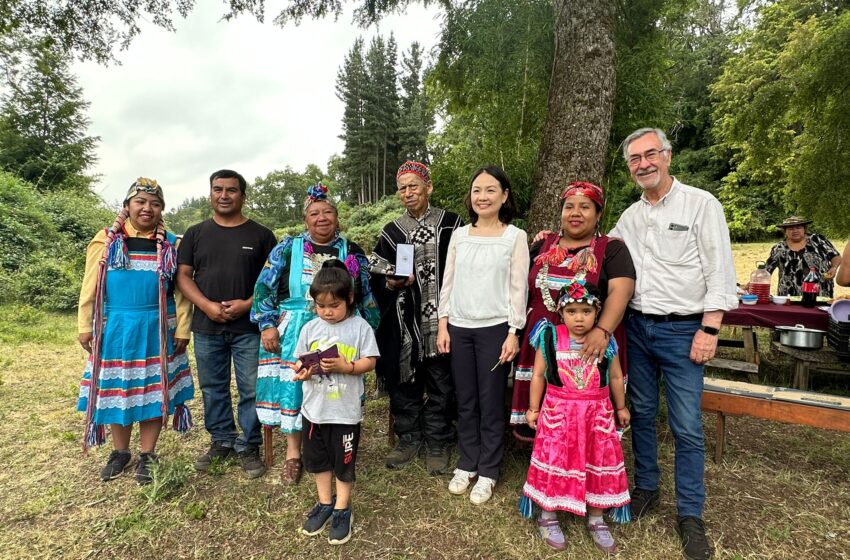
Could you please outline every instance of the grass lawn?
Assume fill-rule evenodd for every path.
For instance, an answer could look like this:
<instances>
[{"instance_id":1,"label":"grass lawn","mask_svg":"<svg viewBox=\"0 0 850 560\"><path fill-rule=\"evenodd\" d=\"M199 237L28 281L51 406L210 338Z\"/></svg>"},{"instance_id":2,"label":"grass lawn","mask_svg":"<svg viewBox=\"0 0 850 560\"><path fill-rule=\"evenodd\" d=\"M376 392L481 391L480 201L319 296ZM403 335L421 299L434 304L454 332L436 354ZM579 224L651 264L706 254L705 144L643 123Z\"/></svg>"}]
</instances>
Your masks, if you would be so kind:
<instances>
[{"instance_id":1,"label":"grass lawn","mask_svg":"<svg viewBox=\"0 0 850 560\"><path fill-rule=\"evenodd\" d=\"M332 548L324 539L304 537L295 532L316 498L309 475L295 488L279 485L283 438L276 436L276 465L264 478L247 480L236 463L203 475L192 468L193 459L205 450L209 440L203 428L199 390L191 408L197 425L187 436L164 432L158 451L163 461L157 482L141 490L129 475L104 484L97 477L110 449L94 449L84 458L79 450L83 417L74 411L78 382L86 357L76 342L75 319L71 315L42 313L25 307L0 307L0 418L3 424L0 440L0 558L216 558L465 559L604 558L591 545L580 521L568 516L563 519L570 547L563 553L553 553L541 543L532 524L519 517L516 506L530 451L511 447L506 452L502 477L492 501L478 508L464 498L447 494L448 477L428 477L419 462L401 471L385 470L387 399L372 399L367 406L354 500L355 534L347 545ZM722 465L706 462L707 508L704 516L719 558L850 558L850 435L745 418L728 419L727 451ZM666 559L681 557L674 527L673 439L664 422L659 425L659 448L662 471L662 506L656 515L615 529L623 558ZM736 246L739 280L745 282L755 260L765 258L770 244ZM774 356L766 356L760 376L776 384L788 378L787 364ZM847 390L847 378L814 378L815 390ZM714 455L714 416L705 416L707 457ZM630 441L624 441L628 466L631 462Z\"/></svg>"}]
</instances>

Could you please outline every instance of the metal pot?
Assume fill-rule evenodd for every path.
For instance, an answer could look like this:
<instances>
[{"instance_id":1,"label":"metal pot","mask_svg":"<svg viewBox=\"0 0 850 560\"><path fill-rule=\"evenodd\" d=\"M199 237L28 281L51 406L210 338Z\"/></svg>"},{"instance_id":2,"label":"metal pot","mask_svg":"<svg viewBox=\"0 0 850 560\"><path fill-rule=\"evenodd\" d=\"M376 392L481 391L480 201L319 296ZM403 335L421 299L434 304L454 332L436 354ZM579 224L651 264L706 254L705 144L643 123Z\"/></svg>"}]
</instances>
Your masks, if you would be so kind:
<instances>
[{"instance_id":1,"label":"metal pot","mask_svg":"<svg viewBox=\"0 0 850 560\"><path fill-rule=\"evenodd\" d=\"M779 332L779 339L781 344L787 346L802 349L822 349L824 338L826 331L814 329L810 329L801 324L793 326L778 326L774 329Z\"/></svg>"}]
</instances>

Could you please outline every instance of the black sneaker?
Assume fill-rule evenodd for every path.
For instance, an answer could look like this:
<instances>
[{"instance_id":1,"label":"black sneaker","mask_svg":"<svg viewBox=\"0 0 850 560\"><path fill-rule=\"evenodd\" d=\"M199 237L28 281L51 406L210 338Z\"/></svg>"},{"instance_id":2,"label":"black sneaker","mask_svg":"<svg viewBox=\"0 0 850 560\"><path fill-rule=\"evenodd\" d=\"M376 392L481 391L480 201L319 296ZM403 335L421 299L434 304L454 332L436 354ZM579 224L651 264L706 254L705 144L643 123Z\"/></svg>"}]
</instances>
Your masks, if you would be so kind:
<instances>
[{"instance_id":1,"label":"black sneaker","mask_svg":"<svg viewBox=\"0 0 850 560\"><path fill-rule=\"evenodd\" d=\"M208 451L197 458L194 467L199 471L207 471L213 460L217 458L222 461L227 459L237 454L232 447L227 446L221 441L213 441Z\"/></svg>"},{"instance_id":2,"label":"black sneaker","mask_svg":"<svg viewBox=\"0 0 850 560\"><path fill-rule=\"evenodd\" d=\"M135 476L138 484L143 485L149 484L152 480L151 472L151 467L158 462L158 456L154 453L140 453L138 459L135 472Z\"/></svg>"},{"instance_id":3,"label":"black sneaker","mask_svg":"<svg viewBox=\"0 0 850 560\"><path fill-rule=\"evenodd\" d=\"M102 481L108 481L119 477L126 470L130 463L133 455L128 451L121 451L113 450L109 456L106 464L102 469L100 473L100 477Z\"/></svg>"},{"instance_id":4,"label":"black sneaker","mask_svg":"<svg viewBox=\"0 0 850 560\"><path fill-rule=\"evenodd\" d=\"M706 537L704 523L702 519L695 517L679 517L677 520L677 531L682 541L683 553L684 557L690 560L706 560L712 557L713 552Z\"/></svg>"},{"instance_id":5,"label":"black sneaker","mask_svg":"<svg viewBox=\"0 0 850 560\"><path fill-rule=\"evenodd\" d=\"M265 464L260 457L259 450L257 447L250 447L238 454L241 464L243 470L251 479L260 477L265 473L267 469Z\"/></svg>"},{"instance_id":6,"label":"black sneaker","mask_svg":"<svg viewBox=\"0 0 850 560\"><path fill-rule=\"evenodd\" d=\"M346 543L350 538L352 533L353 519L351 508L350 507L343 510L333 509L331 526L328 537L329 544L340 545Z\"/></svg>"},{"instance_id":7,"label":"black sneaker","mask_svg":"<svg viewBox=\"0 0 850 560\"><path fill-rule=\"evenodd\" d=\"M329 522L334 512L335 498L330 505L324 505L317 502L313 509L309 512L305 521L300 530L301 533L309 536L313 536L321 532Z\"/></svg>"},{"instance_id":8,"label":"black sneaker","mask_svg":"<svg viewBox=\"0 0 850 560\"><path fill-rule=\"evenodd\" d=\"M417 440L415 441L402 437L394 449L387 455L385 462L386 467L393 469L401 468L408 464L411 460L415 458L419 452L421 445L421 441Z\"/></svg>"},{"instance_id":9,"label":"black sneaker","mask_svg":"<svg viewBox=\"0 0 850 560\"><path fill-rule=\"evenodd\" d=\"M432 443L428 443L425 459L425 464L428 474L433 476L445 474L448 470L451 451L449 447L443 444Z\"/></svg>"},{"instance_id":10,"label":"black sneaker","mask_svg":"<svg viewBox=\"0 0 850 560\"><path fill-rule=\"evenodd\" d=\"M658 506L660 499L660 493L658 489L654 490L646 490L636 487L631 494L631 511L633 519L639 519L653 509Z\"/></svg>"}]
</instances>

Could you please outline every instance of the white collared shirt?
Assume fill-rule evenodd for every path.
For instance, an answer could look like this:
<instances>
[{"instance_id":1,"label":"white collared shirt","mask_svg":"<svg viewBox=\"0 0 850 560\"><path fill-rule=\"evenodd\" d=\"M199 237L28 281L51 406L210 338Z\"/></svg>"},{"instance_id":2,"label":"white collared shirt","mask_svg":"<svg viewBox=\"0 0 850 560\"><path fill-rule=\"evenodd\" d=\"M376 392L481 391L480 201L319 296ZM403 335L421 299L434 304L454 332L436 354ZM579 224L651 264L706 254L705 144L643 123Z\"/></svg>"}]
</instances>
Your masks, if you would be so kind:
<instances>
[{"instance_id":1,"label":"white collared shirt","mask_svg":"<svg viewBox=\"0 0 850 560\"><path fill-rule=\"evenodd\" d=\"M630 304L633 309L649 314L691 314L737 308L736 277L728 229L721 204L715 197L706 191L683 184L674 178L669 192L653 206L644 196L625 210L609 235L623 239L630 251L637 275L634 294Z\"/></svg>"}]
</instances>

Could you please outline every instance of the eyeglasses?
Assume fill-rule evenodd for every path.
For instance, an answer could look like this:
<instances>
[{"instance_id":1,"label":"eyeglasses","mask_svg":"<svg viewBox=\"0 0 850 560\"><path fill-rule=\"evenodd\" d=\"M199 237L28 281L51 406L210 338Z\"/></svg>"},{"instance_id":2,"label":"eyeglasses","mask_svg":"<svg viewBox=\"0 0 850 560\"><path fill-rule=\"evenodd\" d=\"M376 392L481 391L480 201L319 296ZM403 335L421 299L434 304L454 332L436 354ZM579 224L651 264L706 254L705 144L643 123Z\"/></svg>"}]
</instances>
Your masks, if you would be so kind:
<instances>
[{"instance_id":1,"label":"eyeglasses","mask_svg":"<svg viewBox=\"0 0 850 560\"><path fill-rule=\"evenodd\" d=\"M639 166L642 159L646 159L648 163L653 164L657 162L660 156L667 149L656 150L658 149L651 149L642 154L637 154L630 156L627 160L628 167L635 167Z\"/></svg>"},{"instance_id":2,"label":"eyeglasses","mask_svg":"<svg viewBox=\"0 0 850 560\"><path fill-rule=\"evenodd\" d=\"M417 183L412 183L407 185L399 185L397 189L398 193L402 194L409 190L412 192L420 191L424 185Z\"/></svg>"}]
</instances>

